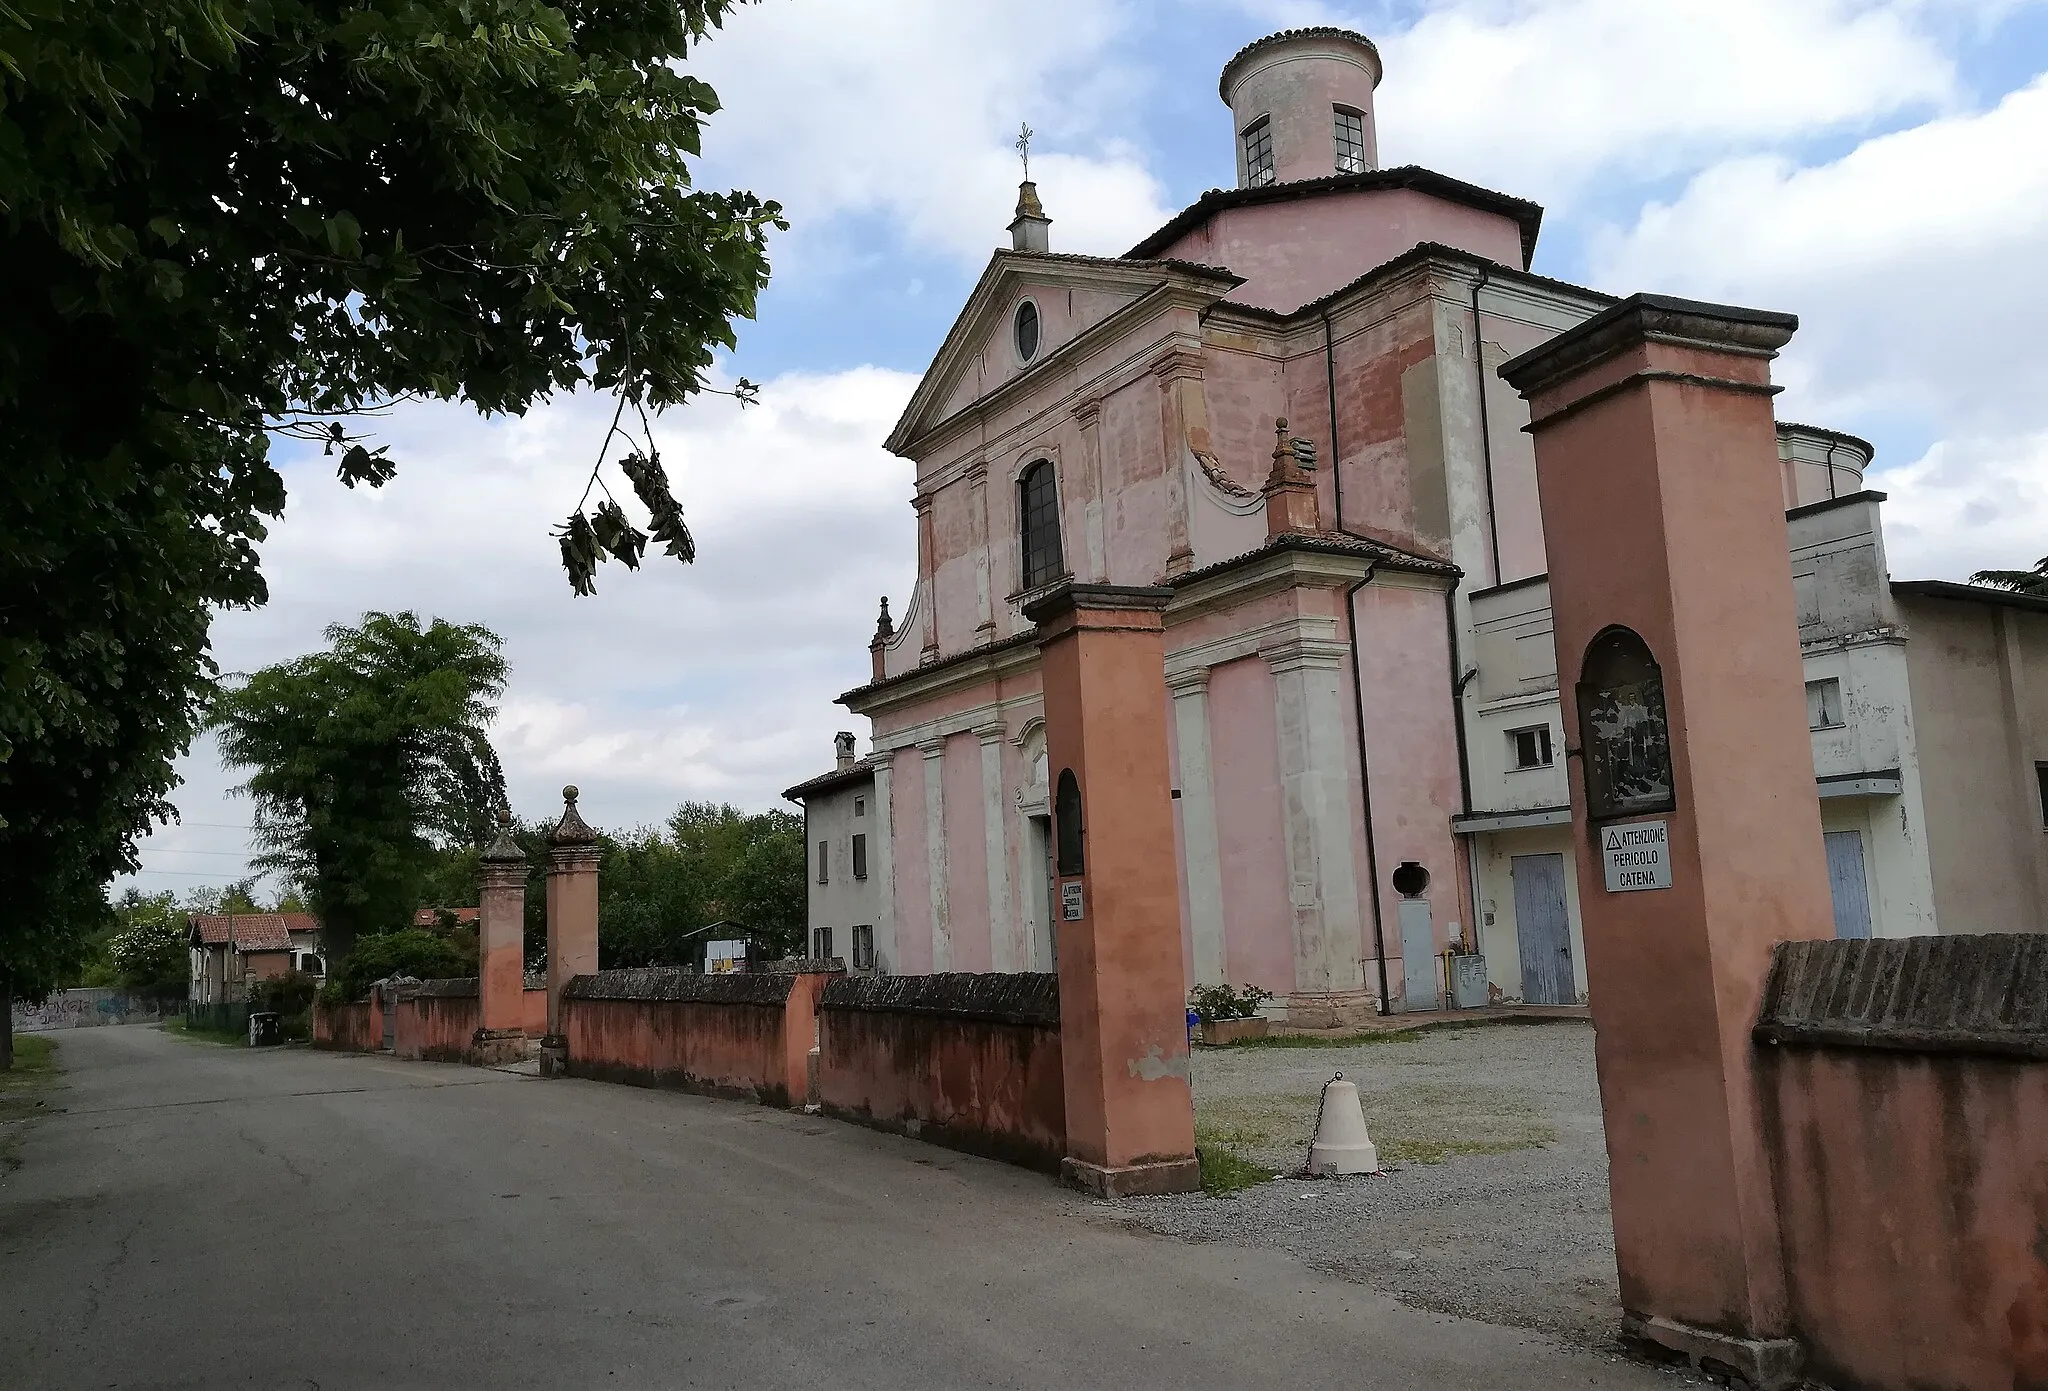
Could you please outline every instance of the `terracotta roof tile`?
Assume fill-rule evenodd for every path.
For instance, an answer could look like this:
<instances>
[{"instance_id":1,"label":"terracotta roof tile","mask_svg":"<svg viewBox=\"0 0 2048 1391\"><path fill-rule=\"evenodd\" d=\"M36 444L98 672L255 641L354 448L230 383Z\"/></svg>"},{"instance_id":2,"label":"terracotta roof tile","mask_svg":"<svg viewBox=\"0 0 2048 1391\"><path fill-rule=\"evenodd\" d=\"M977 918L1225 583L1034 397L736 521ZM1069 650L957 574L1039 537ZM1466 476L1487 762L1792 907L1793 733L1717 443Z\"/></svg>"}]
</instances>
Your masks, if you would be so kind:
<instances>
[{"instance_id":1,"label":"terracotta roof tile","mask_svg":"<svg viewBox=\"0 0 2048 1391\"><path fill-rule=\"evenodd\" d=\"M480 910L476 907L446 908L431 908L423 907L416 911L413 924L417 928L435 928L439 922L439 914L445 912L453 915L458 924L473 924L478 921Z\"/></svg>"},{"instance_id":2,"label":"terracotta roof tile","mask_svg":"<svg viewBox=\"0 0 2048 1391\"><path fill-rule=\"evenodd\" d=\"M307 914L237 914L232 915L196 915L190 918L190 931L201 945L215 946L232 944L236 951L245 952L291 950L290 932L318 930L318 920Z\"/></svg>"}]
</instances>

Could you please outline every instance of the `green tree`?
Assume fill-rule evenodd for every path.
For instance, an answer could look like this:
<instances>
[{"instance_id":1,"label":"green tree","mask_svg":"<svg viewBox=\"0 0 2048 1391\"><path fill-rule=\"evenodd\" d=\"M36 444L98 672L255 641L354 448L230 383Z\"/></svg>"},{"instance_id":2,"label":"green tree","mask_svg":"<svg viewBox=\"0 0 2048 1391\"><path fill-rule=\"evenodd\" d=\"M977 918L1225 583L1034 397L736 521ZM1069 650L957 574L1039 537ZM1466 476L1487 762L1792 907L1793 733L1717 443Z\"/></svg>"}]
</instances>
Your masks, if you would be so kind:
<instances>
[{"instance_id":1,"label":"green tree","mask_svg":"<svg viewBox=\"0 0 2048 1391\"><path fill-rule=\"evenodd\" d=\"M186 924L182 914L155 918L140 918L114 935L107 946L117 985L134 994L160 999L182 997L188 992L190 973Z\"/></svg>"},{"instance_id":2,"label":"green tree","mask_svg":"<svg viewBox=\"0 0 2048 1391\"><path fill-rule=\"evenodd\" d=\"M691 188L688 165L717 96L684 69L692 49L736 7L735 0L415 0L378 6L335 0L13 0L0 7L0 591L0 992L37 997L61 979L108 920L103 885L136 865L135 836L171 816L172 762L197 729L210 688L210 612L265 600L256 547L285 498L267 448L272 432L326 441L345 483L382 483L394 465L343 422L402 399L462 399L484 412L520 412L553 393L589 385L643 411L688 400L767 279L765 239L781 212L749 195ZM636 564L645 539L614 503L585 518L580 508L564 530L563 557L581 591L602 552ZM656 456L645 440L623 468L667 551L687 560L693 547Z\"/></svg>"},{"instance_id":3,"label":"green tree","mask_svg":"<svg viewBox=\"0 0 2048 1391\"><path fill-rule=\"evenodd\" d=\"M2043 557L2031 570L1980 570L1971 576L1971 583L1992 586L2031 596L2048 598L2048 557Z\"/></svg>"},{"instance_id":4,"label":"green tree","mask_svg":"<svg viewBox=\"0 0 2048 1391\"><path fill-rule=\"evenodd\" d=\"M458 626L436 619L424 627L413 613L370 613L359 627L331 626L326 633L330 649L258 671L222 693L208 718L228 766L252 771L241 789L255 801L254 833L266 850L257 863L284 871L307 888L313 911L321 918L323 947L332 957L346 959L357 937L409 928L438 846L476 844L492 829L504 796L502 773L485 731L507 677L498 637L480 625Z\"/></svg>"},{"instance_id":5,"label":"green tree","mask_svg":"<svg viewBox=\"0 0 2048 1391\"><path fill-rule=\"evenodd\" d=\"M474 953L466 959L450 937L429 930L406 928L399 931L364 937L337 970L330 972L327 999L347 1001L361 999L373 982L394 975L405 975L424 980L457 978L475 973Z\"/></svg>"}]
</instances>

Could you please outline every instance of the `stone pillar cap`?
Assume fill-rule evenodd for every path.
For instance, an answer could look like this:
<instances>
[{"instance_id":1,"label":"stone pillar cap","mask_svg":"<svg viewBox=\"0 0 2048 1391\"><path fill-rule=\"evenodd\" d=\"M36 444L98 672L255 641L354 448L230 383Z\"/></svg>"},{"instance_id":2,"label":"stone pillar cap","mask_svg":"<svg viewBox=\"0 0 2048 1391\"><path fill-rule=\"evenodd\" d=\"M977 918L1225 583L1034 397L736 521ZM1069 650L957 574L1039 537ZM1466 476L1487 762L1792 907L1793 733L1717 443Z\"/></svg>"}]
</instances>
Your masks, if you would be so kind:
<instances>
[{"instance_id":1,"label":"stone pillar cap","mask_svg":"<svg viewBox=\"0 0 2048 1391\"><path fill-rule=\"evenodd\" d=\"M1113 609L1162 611L1176 593L1171 587L1127 586L1075 582L1067 579L1023 606L1023 616L1037 624L1074 609Z\"/></svg>"},{"instance_id":2,"label":"stone pillar cap","mask_svg":"<svg viewBox=\"0 0 2048 1391\"><path fill-rule=\"evenodd\" d=\"M499 829L496 837L482 853L481 860L486 864L509 863L524 863L527 859L526 853L518 844L511 834L511 816L508 810L501 810L498 817Z\"/></svg>"},{"instance_id":3,"label":"stone pillar cap","mask_svg":"<svg viewBox=\"0 0 2048 1391\"><path fill-rule=\"evenodd\" d=\"M598 835L581 817L576 806L579 790L574 784L563 787L565 806L562 816L549 835L550 844L557 846L582 846L596 844Z\"/></svg>"},{"instance_id":4,"label":"stone pillar cap","mask_svg":"<svg viewBox=\"0 0 2048 1391\"><path fill-rule=\"evenodd\" d=\"M1549 388L1643 342L1656 342L1770 359L1792 336L1800 324L1796 315L1639 292L1500 366L1499 375L1525 397Z\"/></svg>"}]
</instances>

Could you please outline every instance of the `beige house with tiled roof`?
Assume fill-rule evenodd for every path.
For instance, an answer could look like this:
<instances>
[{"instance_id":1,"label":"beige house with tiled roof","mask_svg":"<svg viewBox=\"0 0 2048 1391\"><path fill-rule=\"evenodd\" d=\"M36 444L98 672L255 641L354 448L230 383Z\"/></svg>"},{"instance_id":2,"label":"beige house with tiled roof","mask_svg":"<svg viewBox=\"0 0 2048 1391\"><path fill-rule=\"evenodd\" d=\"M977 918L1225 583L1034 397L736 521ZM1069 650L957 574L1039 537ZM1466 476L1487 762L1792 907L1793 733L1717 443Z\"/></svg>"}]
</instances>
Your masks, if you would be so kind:
<instances>
[{"instance_id":1,"label":"beige house with tiled roof","mask_svg":"<svg viewBox=\"0 0 2048 1391\"><path fill-rule=\"evenodd\" d=\"M197 1004L231 1003L246 999L249 982L285 974L296 967L300 953L294 939L304 940L318 932L318 919L306 913L195 915L188 922L191 973L188 999Z\"/></svg>"}]
</instances>

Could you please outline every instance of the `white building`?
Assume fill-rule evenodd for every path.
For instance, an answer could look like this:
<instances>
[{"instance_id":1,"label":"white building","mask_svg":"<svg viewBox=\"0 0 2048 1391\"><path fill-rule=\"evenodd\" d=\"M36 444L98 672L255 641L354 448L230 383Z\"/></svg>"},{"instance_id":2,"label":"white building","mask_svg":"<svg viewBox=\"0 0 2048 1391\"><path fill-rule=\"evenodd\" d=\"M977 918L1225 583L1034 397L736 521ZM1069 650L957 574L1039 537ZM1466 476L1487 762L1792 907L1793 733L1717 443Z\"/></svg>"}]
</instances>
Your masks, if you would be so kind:
<instances>
[{"instance_id":1,"label":"white building","mask_svg":"<svg viewBox=\"0 0 2048 1391\"><path fill-rule=\"evenodd\" d=\"M803 807L806 829L808 896L808 954L815 959L843 959L850 973L876 970L876 924L885 920L881 887L889 882L889 836L874 829L883 823L875 811L874 767L854 759L855 735L844 731L835 736L835 769L787 790L783 795Z\"/></svg>"}]
</instances>

